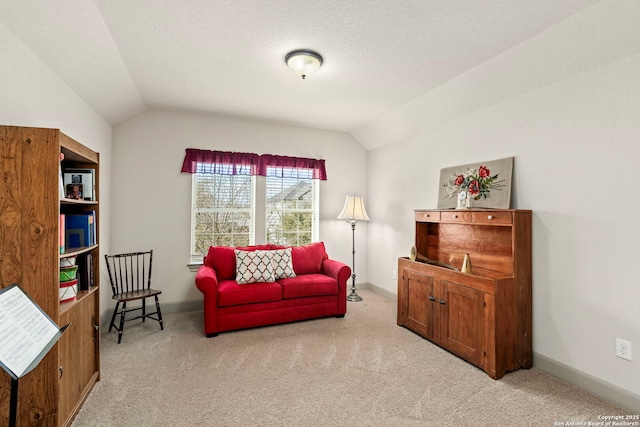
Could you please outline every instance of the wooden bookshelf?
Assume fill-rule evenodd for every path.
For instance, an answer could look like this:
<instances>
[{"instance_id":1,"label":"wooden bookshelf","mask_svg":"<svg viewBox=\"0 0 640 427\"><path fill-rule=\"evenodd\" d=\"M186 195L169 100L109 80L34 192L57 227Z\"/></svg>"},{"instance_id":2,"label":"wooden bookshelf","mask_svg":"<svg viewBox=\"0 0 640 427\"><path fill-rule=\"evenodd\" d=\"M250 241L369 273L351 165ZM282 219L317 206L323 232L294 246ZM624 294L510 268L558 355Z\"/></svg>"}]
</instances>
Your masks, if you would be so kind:
<instances>
[{"instance_id":1,"label":"wooden bookshelf","mask_svg":"<svg viewBox=\"0 0 640 427\"><path fill-rule=\"evenodd\" d=\"M60 214L79 213L90 210L95 211L96 242L99 242L99 154L55 129L0 126L0 168L3 180L0 190L0 287L4 288L16 282L32 300L60 326L71 324L58 342L34 370L20 379L17 425L24 426L69 426L100 374L99 341L99 244L73 249L60 253ZM59 303L60 259L71 256L80 257L92 254L94 286L90 290L78 292L75 300ZM95 200L76 200L60 197L60 166L78 168L90 168L95 170ZM9 402L10 377L2 370L0 376L0 402ZM0 415L0 425L8 425L8 413L2 411ZM61 165L60 152L65 157Z\"/></svg>"}]
</instances>

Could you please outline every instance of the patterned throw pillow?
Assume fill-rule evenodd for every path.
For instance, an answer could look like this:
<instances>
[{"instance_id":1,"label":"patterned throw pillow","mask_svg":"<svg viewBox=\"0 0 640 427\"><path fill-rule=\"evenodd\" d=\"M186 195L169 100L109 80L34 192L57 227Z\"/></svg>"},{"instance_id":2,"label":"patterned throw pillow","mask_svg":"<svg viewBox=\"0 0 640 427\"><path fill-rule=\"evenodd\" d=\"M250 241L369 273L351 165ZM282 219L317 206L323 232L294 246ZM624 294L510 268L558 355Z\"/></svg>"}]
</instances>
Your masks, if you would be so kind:
<instances>
[{"instance_id":1,"label":"patterned throw pillow","mask_svg":"<svg viewBox=\"0 0 640 427\"><path fill-rule=\"evenodd\" d=\"M288 278L297 277L293 269L291 252L291 248L285 248L287 249L272 250L272 264L274 271L275 279Z\"/></svg>"},{"instance_id":2,"label":"patterned throw pillow","mask_svg":"<svg viewBox=\"0 0 640 427\"><path fill-rule=\"evenodd\" d=\"M271 251L255 250L257 251L245 251L234 249L236 257L236 282L239 284L247 284L259 282L275 282Z\"/></svg>"}]
</instances>

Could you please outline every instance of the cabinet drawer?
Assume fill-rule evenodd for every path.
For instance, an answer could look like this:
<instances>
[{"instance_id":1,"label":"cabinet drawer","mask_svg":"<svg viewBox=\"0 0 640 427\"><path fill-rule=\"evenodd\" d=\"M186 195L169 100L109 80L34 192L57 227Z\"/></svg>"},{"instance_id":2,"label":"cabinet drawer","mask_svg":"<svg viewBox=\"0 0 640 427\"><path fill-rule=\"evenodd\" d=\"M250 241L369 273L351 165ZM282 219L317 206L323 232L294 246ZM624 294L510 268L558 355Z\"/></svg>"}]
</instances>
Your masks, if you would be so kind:
<instances>
[{"instance_id":1,"label":"cabinet drawer","mask_svg":"<svg viewBox=\"0 0 640 427\"><path fill-rule=\"evenodd\" d=\"M473 223L496 224L512 224L512 212L501 212L491 211L489 212L472 212L472 219Z\"/></svg>"},{"instance_id":2,"label":"cabinet drawer","mask_svg":"<svg viewBox=\"0 0 640 427\"><path fill-rule=\"evenodd\" d=\"M439 212L416 212L415 215L415 220L420 222L435 221L439 221L441 217L441 213Z\"/></svg>"},{"instance_id":3,"label":"cabinet drawer","mask_svg":"<svg viewBox=\"0 0 640 427\"><path fill-rule=\"evenodd\" d=\"M471 222L472 217L471 212L462 211L456 210L457 211L446 212L442 212L441 217L441 221L452 222Z\"/></svg>"}]
</instances>

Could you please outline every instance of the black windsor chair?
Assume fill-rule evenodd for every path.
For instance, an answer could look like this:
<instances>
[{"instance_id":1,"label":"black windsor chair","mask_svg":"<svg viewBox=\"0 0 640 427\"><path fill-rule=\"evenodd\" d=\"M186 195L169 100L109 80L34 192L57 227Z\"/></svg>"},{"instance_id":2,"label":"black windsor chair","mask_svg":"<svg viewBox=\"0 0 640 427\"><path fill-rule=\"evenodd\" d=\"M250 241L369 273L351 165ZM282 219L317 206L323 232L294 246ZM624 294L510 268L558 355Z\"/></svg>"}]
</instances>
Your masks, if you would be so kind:
<instances>
[{"instance_id":1,"label":"black windsor chair","mask_svg":"<svg viewBox=\"0 0 640 427\"><path fill-rule=\"evenodd\" d=\"M106 264L113 294L112 299L116 300L116 304L109 327L109 333L114 327L118 332L118 345L121 341L125 322L140 319L144 322L147 317L159 322L161 330L163 330L163 321L158 296L162 292L151 288L152 257L153 250L146 252L140 252L111 255L105 255ZM155 298L156 312L146 312L146 298ZM127 309L127 302L141 300L141 306ZM141 314L134 317L128 317L124 314L141 310ZM120 313L119 326L115 323L118 312Z\"/></svg>"}]
</instances>

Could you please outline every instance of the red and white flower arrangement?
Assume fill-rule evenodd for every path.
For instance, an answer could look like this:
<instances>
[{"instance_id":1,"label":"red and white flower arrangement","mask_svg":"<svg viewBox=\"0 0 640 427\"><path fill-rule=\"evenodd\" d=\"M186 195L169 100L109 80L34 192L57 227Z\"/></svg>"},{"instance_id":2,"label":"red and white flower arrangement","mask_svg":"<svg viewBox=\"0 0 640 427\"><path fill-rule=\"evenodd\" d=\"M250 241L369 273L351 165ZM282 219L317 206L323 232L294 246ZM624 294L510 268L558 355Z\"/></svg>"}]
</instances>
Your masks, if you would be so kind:
<instances>
[{"instance_id":1,"label":"red and white flower arrangement","mask_svg":"<svg viewBox=\"0 0 640 427\"><path fill-rule=\"evenodd\" d=\"M481 164L477 169L468 169L463 173L454 173L451 180L443 184L447 188L448 198L455 198L462 191L466 191L469 198L473 200L486 199L490 197L490 192L494 190L501 191L504 187L504 179L499 179L499 174L492 175L488 167Z\"/></svg>"}]
</instances>

